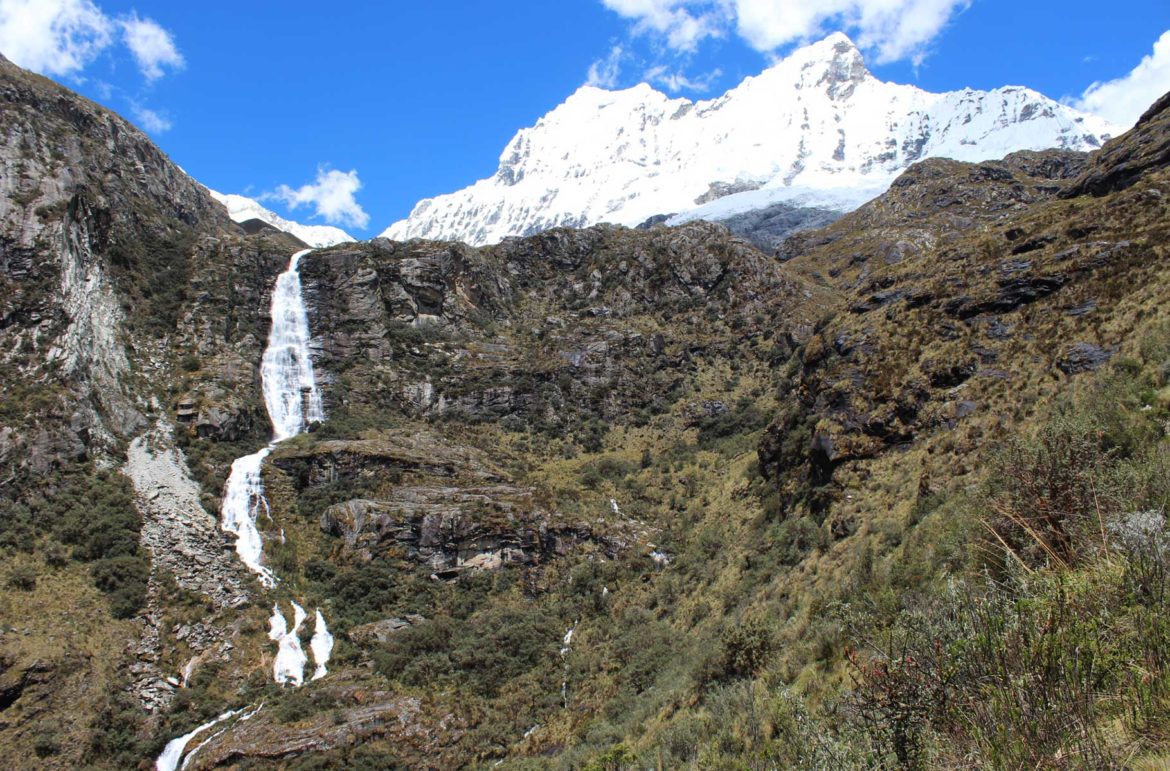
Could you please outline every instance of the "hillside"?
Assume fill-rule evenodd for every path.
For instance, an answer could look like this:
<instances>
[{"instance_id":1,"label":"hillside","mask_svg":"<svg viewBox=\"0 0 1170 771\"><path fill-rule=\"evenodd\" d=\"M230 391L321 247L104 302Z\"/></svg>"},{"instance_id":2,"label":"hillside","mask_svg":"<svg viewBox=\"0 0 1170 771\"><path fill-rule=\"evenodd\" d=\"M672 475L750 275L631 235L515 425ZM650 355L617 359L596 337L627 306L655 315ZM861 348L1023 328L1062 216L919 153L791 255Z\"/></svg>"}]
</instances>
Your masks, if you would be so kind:
<instances>
[{"instance_id":1,"label":"hillside","mask_svg":"<svg viewBox=\"0 0 1170 771\"><path fill-rule=\"evenodd\" d=\"M1170 419L1169 98L1099 152L1028 151L978 163L933 158L913 165L879 198L766 254L715 224L559 228L481 248L445 241L345 243L300 255L298 240L268 230L250 235L129 124L63 88L0 63L5 194L0 205L0 549L0 758L14 768L148 768L160 757L187 768L1155 768L1166 762L1170 640L1166 623L1166 424ZM234 461L258 457L252 509L264 572L247 568L219 521ZM328 669L278 684L297 648ZM272 350L286 344L298 377L274 389ZM274 397L299 416L272 446ZM284 340L294 315L301 307L308 339ZM334 637L328 655L320 648L318 612Z\"/></svg>"}]
</instances>

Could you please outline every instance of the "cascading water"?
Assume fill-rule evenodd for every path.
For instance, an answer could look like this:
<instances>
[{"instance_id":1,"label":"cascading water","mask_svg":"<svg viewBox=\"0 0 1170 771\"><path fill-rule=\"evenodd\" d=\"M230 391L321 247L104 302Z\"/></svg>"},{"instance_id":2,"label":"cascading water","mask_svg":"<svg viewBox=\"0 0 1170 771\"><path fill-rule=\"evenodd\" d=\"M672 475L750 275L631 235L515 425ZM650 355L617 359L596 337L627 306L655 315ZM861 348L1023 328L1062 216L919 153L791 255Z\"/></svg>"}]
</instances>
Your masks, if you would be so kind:
<instances>
[{"instance_id":1,"label":"cascading water","mask_svg":"<svg viewBox=\"0 0 1170 771\"><path fill-rule=\"evenodd\" d=\"M240 713L243 710L235 710L224 713L215 719L200 726L189 733L172 740L166 746L163 752L156 761L155 765L156 771L176 771L188 743L198 735L218 724Z\"/></svg>"},{"instance_id":2,"label":"cascading water","mask_svg":"<svg viewBox=\"0 0 1170 771\"><path fill-rule=\"evenodd\" d=\"M316 666L315 672L312 679L316 680L326 675L328 671L326 665L331 655L334 644L334 637L329 631L321 611L317 608L314 625L314 633L310 641L310 646Z\"/></svg>"},{"instance_id":3,"label":"cascading water","mask_svg":"<svg viewBox=\"0 0 1170 771\"><path fill-rule=\"evenodd\" d=\"M261 472L264 461L278 443L300 434L312 423L325 420L322 398L316 381L309 349L310 332L299 272L299 260L311 249L293 254L287 269L278 278L272 294L270 335L261 362L261 381L266 407L273 429L272 443L256 453L237 459L233 464L225 490L221 515L223 529L236 535L236 550L244 564L257 575L265 586L272 588L278 578L262 563L263 541L256 524L261 510L268 513ZM294 620L292 631L278 606L273 607L270 636L279 646L273 673L277 682L301 685L306 658L297 635L306 615L299 605L293 602ZM332 649L332 638L318 609L315 621L314 643L311 647L316 665L315 679L323 673Z\"/></svg>"},{"instance_id":4,"label":"cascading water","mask_svg":"<svg viewBox=\"0 0 1170 771\"><path fill-rule=\"evenodd\" d=\"M260 511L268 512L261 472L264 461L278 443L302 433L312 423L324 420L323 402L315 378L309 349L310 333L298 268L300 259L312 250L304 250L293 255L285 272L278 277L272 296L270 335L261 362L261 379L266 408L273 427L273 439L267 447L233 462L224 493L221 514L221 529L236 536L236 551L242 561L268 589L275 586L278 577L262 563L263 541L256 524ZM275 682L302 686L307 658L300 643L299 631L308 614L293 601L294 622L291 630L278 605L273 606L269 636L279 647L272 667ZM175 771L189 741L212 727L242 712L235 709L168 743L156 763L158 771ZM310 647L315 663L314 679L324 676L333 646L333 637L327 629L324 617L318 608ZM212 735L189 753L183 765L210 740ZM247 720L259 711L260 707L239 719Z\"/></svg>"},{"instance_id":5,"label":"cascading water","mask_svg":"<svg viewBox=\"0 0 1170 771\"><path fill-rule=\"evenodd\" d=\"M322 399L316 382L309 350L310 333L298 267L300 259L311 250L294 253L286 271L278 277L271 299L271 330L261 364L261 380L265 403L273 428L273 439L269 445L256 453L237 459L233 464L225 490L221 512L222 528L236 536L236 550L242 562L269 588L275 585L276 577L262 562L263 542L256 524L261 509L267 510L261 473L263 462L277 443L302 433L310 424L324 419Z\"/></svg>"},{"instance_id":6,"label":"cascading water","mask_svg":"<svg viewBox=\"0 0 1170 771\"><path fill-rule=\"evenodd\" d=\"M298 687L304 683L304 670L307 660L299 639L299 631L307 615L301 606L292 601L294 616L293 629L289 629L286 619L280 611L278 606L274 605L273 614L270 618L270 627L269 638L278 643L278 651L273 664L274 681L280 684L291 684Z\"/></svg>"}]
</instances>

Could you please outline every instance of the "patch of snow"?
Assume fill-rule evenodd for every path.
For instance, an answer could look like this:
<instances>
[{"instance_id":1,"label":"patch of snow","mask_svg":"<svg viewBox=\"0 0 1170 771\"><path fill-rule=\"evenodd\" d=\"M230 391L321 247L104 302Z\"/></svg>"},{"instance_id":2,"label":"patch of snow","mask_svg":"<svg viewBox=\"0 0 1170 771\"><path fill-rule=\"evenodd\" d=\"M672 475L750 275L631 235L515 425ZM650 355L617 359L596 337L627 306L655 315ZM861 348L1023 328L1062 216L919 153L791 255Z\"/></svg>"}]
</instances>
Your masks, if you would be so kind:
<instances>
[{"instance_id":1,"label":"patch of snow","mask_svg":"<svg viewBox=\"0 0 1170 771\"><path fill-rule=\"evenodd\" d=\"M224 194L208 189L211 196L226 207L232 220L239 223L253 219L257 219L296 237L309 246L316 248L323 248L342 243L352 242L356 240L342 229L333 226L307 225L283 218L263 206L255 200L244 196L232 194Z\"/></svg>"}]
</instances>

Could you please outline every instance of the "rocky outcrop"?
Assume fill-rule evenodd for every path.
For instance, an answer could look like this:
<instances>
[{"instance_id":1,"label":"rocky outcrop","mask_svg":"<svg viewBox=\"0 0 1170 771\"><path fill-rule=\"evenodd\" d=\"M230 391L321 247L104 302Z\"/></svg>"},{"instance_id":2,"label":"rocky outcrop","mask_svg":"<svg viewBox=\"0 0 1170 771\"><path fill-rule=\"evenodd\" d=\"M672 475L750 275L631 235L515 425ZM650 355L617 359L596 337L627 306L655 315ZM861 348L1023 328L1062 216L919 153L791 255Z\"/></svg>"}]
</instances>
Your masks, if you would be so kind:
<instances>
[{"instance_id":1,"label":"rocky outcrop","mask_svg":"<svg viewBox=\"0 0 1170 771\"><path fill-rule=\"evenodd\" d=\"M428 767L454 767L445 753L460 737L465 729L456 717L449 715L434 716L421 699L367 687L363 684L334 682L324 686L317 695L318 700L335 705L332 709L292 723L283 723L272 708L246 712L248 719L238 719L225 730L191 752L186 767L195 771L222 767L243 762L278 761L312 753L370 742L386 742L407 765L418 767L414 762L422 762Z\"/></svg>"},{"instance_id":2,"label":"rocky outcrop","mask_svg":"<svg viewBox=\"0 0 1170 771\"><path fill-rule=\"evenodd\" d=\"M886 195L821 231L794 236L784 246L790 268L831 282L841 290L839 309L803 347L800 368L783 388L796 402L784 406L760 445L761 470L787 492L789 506L803 500L822 510L834 502L833 481L844 466L922 445L942 443L963 453L977 444L986 413L1011 400L1010 389L1022 387L1027 372L1039 365L1071 376L1101 367L1124 340L1093 319L1101 313L1116 314L1142 300L1120 289L1123 285L1158 292L1150 276L1160 251L1166 204L1158 190L1167 182L1164 167L1145 166L1141 179L1156 190L1123 189L1099 199L1079 198L1075 208L1057 200L1085 193L1085 181L1123 147L1147 147L1138 128L1092 158L1064 152L1018 153L999 161L972 165L934 159L915 166L898 179ZM1166 133L1154 111L1144 129L1164 140Z\"/></svg>"},{"instance_id":3,"label":"rocky outcrop","mask_svg":"<svg viewBox=\"0 0 1170 771\"><path fill-rule=\"evenodd\" d=\"M351 628L348 635L351 641L358 645L368 647L388 642L397 633L425 623L426 619L420 615L412 614L401 618L392 618L361 625Z\"/></svg>"},{"instance_id":4,"label":"rocky outcrop","mask_svg":"<svg viewBox=\"0 0 1170 771\"><path fill-rule=\"evenodd\" d=\"M597 532L583 523L565 520L535 506L533 490L506 486L458 488L450 487L401 486L389 498L376 500L356 499L334 505L321 514L320 530L342 541L348 559L366 561L395 552L427 566L439 578L453 578L466 571L494 570L507 565L534 565L581 550L588 542L596 543L607 557L615 558L629 542Z\"/></svg>"},{"instance_id":5,"label":"rocky outcrop","mask_svg":"<svg viewBox=\"0 0 1170 771\"><path fill-rule=\"evenodd\" d=\"M1131 131L1110 141L1093 159L1091 164L1061 196L1068 198L1083 195L1100 196L1127 188L1147 173L1170 166L1170 93L1167 93L1150 107Z\"/></svg>"}]
</instances>

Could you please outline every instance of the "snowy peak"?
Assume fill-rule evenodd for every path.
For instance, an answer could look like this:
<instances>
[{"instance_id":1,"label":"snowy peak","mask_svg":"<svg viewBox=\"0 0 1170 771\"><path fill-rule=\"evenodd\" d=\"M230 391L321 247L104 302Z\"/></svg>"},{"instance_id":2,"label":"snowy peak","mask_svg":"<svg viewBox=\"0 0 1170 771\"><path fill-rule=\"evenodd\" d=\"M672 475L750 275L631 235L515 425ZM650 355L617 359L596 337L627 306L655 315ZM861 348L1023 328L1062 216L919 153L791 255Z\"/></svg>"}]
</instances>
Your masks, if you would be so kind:
<instances>
[{"instance_id":1,"label":"snowy peak","mask_svg":"<svg viewBox=\"0 0 1170 771\"><path fill-rule=\"evenodd\" d=\"M872 76L869 72L861 52L847 35L840 33L835 33L823 40L801 49L797 52L804 55L789 57L793 65L799 64L802 76L800 81L802 85L811 83L812 87L824 87L833 99L844 93L848 84L857 84Z\"/></svg>"},{"instance_id":2,"label":"snowy peak","mask_svg":"<svg viewBox=\"0 0 1170 771\"><path fill-rule=\"evenodd\" d=\"M966 90L937 94L879 80L868 71L863 56L847 36L838 33L796 51L717 98L699 102L671 98L645 84L617 91L584 86L530 127L518 132L501 154L496 174L460 191L419 202L408 218L393 224L382 235L401 240L417 237L484 244L557 226L579 227L602 222L636 225L655 215L698 212L708 219L778 203L848 210L881 193L907 166L931 156L966 161L983 161L1026 149L1094 150L1118 130L1095 116L1085 115L1023 87L1007 87L988 92Z\"/></svg>"},{"instance_id":3,"label":"snowy peak","mask_svg":"<svg viewBox=\"0 0 1170 771\"><path fill-rule=\"evenodd\" d=\"M232 220L240 224L251 220L259 220L296 237L309 246L316 248L322 248L356 240L342 229L330 226L306 225L282 218L253 199L244 196L232 194L224 194L209 189L208 191L214 199L226 207Z\"/></svg>"}]
</instances>

